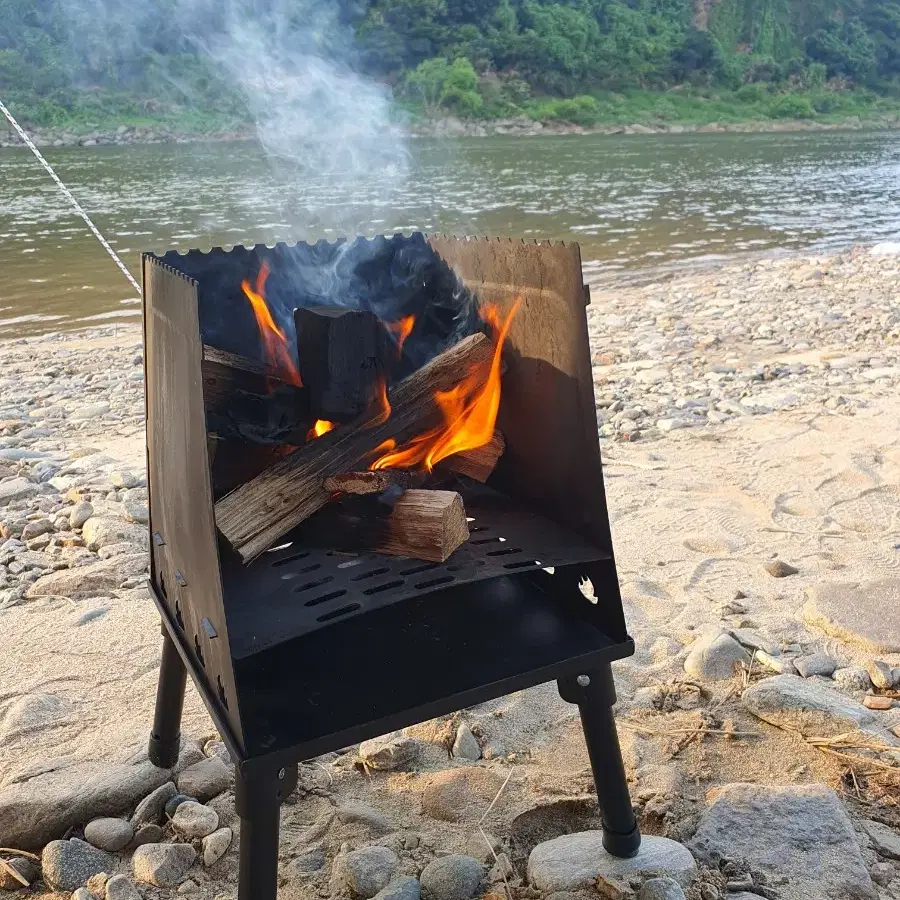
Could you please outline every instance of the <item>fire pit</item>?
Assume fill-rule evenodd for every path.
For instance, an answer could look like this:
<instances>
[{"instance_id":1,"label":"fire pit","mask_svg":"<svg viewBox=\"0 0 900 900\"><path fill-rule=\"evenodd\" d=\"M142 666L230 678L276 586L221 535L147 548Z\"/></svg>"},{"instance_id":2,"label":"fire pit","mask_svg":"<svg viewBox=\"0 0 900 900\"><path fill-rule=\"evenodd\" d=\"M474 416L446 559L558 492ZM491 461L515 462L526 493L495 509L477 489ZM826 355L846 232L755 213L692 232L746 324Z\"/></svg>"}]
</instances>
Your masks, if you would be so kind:
<instances>
[{"instance_id":1,"label":"fire pit","mask_svg":"<svg viewBox=\"0 0 900 900\"><path fill-rule=\"evenodd\" d=\"M239 900L271 900L277 893L279 805L297 783L297 762L556 678L562 698L580 707L604 825L604 846L617 856L636 854L640 838L628 793L612 712L615 695L610 662L634 653L623 616L607 516L598 443L579 247L575 245L413 236L143 256L152 589L165 635L150 759L167 768L177 759L181 713L188 670L236 763L236 800L241 821Z\"/></svg>"}]
</instances>

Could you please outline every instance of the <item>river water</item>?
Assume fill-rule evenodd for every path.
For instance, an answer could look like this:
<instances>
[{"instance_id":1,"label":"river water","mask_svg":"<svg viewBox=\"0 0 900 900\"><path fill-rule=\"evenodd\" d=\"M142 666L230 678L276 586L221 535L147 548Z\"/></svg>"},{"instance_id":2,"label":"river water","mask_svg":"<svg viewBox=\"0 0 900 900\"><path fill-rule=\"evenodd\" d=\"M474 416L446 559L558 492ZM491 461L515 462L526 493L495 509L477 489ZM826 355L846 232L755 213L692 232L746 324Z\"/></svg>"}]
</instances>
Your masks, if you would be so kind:
<instances>
[{"instance_id":1,"label":"river water","mask_svg":"<svg viewBox=\"0 0 900 900\"><path fill-rule=\"evenodd\" d=\"M218 246L412 230L578 240L589 277L603 279L646 267L715 262L736 254L805 248L822 249L900 239L900 133L836 133L506 137L413 143L410 177L388 193L380 176L348 189L273 163L253 144L206 144L49 150L46 155L133 272L139 274L139 251ZM27 150L0 150L0 336L12 336L138 317L139 298Z\"/></svg>"}]
</instances>

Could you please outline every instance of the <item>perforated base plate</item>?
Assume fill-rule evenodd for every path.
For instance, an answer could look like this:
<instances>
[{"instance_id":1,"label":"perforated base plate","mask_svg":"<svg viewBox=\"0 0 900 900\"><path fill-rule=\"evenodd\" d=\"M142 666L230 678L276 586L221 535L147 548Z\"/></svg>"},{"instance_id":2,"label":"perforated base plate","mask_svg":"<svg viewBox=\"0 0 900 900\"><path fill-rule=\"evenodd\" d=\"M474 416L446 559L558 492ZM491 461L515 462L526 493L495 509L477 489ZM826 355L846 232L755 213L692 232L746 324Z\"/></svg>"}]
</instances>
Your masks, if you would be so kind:
<instances>
[{"instance_id":1,"label":"perforated base plate","mask_svg":"<svg viewBox=\"0 0 900 900\"><path fill-rule=\"evenodd\" d=\"M513 504L508 498L483 486L457 485L463 494L470 525L471 539L442 564L372 553L353 555L314 546L313 520L282 547L272 550L246 568L233 559L222 560L224 591L232 653L236 660L343 620L414 597L452 587L540 569L610 559L609 554L546 519Z\"/></svg>"}]
</instances>

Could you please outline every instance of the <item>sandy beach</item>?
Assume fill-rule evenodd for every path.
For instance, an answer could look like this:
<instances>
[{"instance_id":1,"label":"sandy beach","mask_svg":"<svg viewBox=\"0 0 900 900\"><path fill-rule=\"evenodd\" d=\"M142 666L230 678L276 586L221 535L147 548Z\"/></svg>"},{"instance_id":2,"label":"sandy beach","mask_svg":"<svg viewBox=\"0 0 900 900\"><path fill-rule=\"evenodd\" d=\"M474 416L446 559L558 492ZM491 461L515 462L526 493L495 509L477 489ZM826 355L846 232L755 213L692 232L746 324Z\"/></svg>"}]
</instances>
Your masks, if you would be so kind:
<instances>
[{"instance_id":1,"label":"sandy beach","mask_svg":"<svg viewBox=\"0 0 900 900\"><path fill-rule=\"evenodd\" d=\"M546 841L599 826L578 714L548 684L301 766L300 786L282 810L281 898L371 898L351 860L372 858L390 874L420 880L423 896L455 900L425 871L441 860L473 857L482 868L471 897L900 900L900 255L861 248L835 255L733 261L708 271L670 272L654 282L594 285L589 309L598 421L616 558L636 656L616 665L617 717L633 798L644 834L676 840L689 850L619 876L602 864L584 880L562 878L537 850ZM39 854L52 839L84 837L83 827L100 815L132 820L136 804L170 778L145 762L161 644L158 617L144 585L147 510L144 463L142 336L138 326L108 327L0 343L0 846ZM77 900L187 897L216 900L236 897L237 827L232 794L226 782L209 802L222 849L161 814L155 844L192 844L199 852L169 887L143 882L129 847L108 852L98 870L139 892L120 894L98 879ZM191 686L184 716L184 767L227 755ZM58 872L73 864L44 851L44 879L9 896L70 898ZM555 845L564 872L584 871L584 856L575 844ZM390 897L418 898L419 882L400 882ZM18 884L0 867L0 888Z\"/></svg>"}]
</instances>

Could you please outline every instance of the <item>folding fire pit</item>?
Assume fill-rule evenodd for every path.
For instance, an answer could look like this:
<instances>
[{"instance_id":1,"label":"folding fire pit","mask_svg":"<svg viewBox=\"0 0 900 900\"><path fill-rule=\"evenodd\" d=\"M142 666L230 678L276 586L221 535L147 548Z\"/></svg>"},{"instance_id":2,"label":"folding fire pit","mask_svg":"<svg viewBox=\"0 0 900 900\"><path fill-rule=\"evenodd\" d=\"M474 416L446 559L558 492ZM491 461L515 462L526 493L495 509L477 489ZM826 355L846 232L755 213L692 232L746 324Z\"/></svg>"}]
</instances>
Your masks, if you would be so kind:
<instances>
[{"instance_id":1,"label":"folding fire pit","mask_svg":"<svg viewBox=\"0 0 900 900\"><path fill-rule=\"evenodd\" d=\"M236 800L241 819L239 900L272 900L277 894L279 807L297 783L297 762L556 678L562 698L579 706L599 798L607 850L620 857L636 854L641 839L631 806L612 711L615 695L610 662L633 654L620 599L603 488L579 248L575 245L429 237L418 234L387 239L143 256L152 592L163 619L164 645L150 755L155 764L169 768L176 760L187 670L237 763Z\"/></svg>"}]
</instances>

